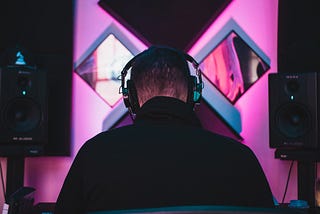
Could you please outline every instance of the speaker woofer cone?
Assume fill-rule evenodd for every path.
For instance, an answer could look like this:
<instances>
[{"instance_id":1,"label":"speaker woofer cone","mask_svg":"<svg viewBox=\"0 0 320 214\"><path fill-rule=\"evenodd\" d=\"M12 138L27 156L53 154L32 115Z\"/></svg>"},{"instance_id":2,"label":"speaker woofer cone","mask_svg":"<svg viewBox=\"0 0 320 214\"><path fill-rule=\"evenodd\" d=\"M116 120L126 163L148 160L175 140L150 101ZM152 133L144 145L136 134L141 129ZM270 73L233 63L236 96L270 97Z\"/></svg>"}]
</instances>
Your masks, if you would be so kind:
<instances>
[{"instance_id":1,"label":"speaker woofer cone","mask_svg":"<svg viewBox=\"0 0 320 214\"><path fill-rule=\"evenodd\" d=\"M296 138L301 137L307 134L308 130L310 129L311 119L310 114L306 108L302 105L295 103L284 104L277 112L276 115L276 125L282 135L289 138Z\"/></svg>"},{"instance_id":2,"label":"speaker woofer cone","mask_svg":"<svg viewBox=\"0 0 320 214\"><path fill-rule=\"evenodd\" d=\"M5 123L7 127L11 130L15 132L28 132L38 127L41 121L41 111L39 106L33 99L29 98L15 98L8 103L3 113Z\"/></svg>"}]
</instances>

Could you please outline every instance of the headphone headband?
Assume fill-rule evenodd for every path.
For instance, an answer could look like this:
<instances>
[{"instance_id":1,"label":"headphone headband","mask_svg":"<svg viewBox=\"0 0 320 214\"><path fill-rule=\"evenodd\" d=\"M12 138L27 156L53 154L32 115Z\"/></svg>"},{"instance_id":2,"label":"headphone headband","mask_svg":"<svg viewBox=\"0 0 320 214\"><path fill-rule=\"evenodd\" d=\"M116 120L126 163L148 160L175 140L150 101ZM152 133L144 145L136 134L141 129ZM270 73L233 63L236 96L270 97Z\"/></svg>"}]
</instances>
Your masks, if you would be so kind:
<instances>
[{"instance_id":1,"label":"headphone headband","mask_svg":"<svg viewBox=\"0 0 320 214\"><path fill-rule=\"evenodd\" d=\"M191 63L195 71L196 76L189 74L188 101L186 102L192 105L199 104L202 96L202 90L204 86L202 79L202 73L200 67L199 69L199 64L193 57L188 54L175 49L169 47L159 46L153 46L148 49L149 50L153 48L170 50L181 55L187 62ZM145 50L134 57L126 64L121 72L121 80L120 93L122 93L125 106L127 107L131 115L135 115L137 111L140 107L138 100L137 93L134 84L130 79L126 81L126 77L128 72L132 67L134 63L141 55L145 53Z\"/></svg>"}]
</instances>

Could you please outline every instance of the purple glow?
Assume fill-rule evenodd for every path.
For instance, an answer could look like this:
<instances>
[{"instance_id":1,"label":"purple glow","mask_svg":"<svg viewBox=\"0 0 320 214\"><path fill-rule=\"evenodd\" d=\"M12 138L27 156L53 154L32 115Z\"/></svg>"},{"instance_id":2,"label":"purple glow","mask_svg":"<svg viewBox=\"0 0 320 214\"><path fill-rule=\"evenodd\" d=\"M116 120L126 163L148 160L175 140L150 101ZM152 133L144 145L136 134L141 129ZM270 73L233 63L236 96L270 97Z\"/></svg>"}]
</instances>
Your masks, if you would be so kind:
<instances>
[{"instance_id":1,"label":"purple glow","mask_svg":"<svg viewBox=\"0 0 320 214\"><path fill-rule=\"evenodd\" d=\"M72 143L71 141L72 152L71 157L64 157L28 158L25 162L25 185L36 188L35 197L35 203L44 202L55 202L66 175L76 154L85 141L97 134L103 130L103 122L106 117L113 114L113 109L93 91L91 87L78 75L74 72L73 77L73 96L72 101L73 105L72 116ZM74 57L75 67L81 63L92 50L91 46L96 47L95 42L103 35L110 32L110 30L122 39L121 42L127 46L132 53L136 54L146 48L146 46L110 16L96 4L91 1L77 1L75 9L77 14L75 26L74 43L75 41ZM118 111L111 123L114 123L126 112ZM114 109L121 107L122 102L116 102Z\"/></svg>"},{"instance_id":2,"label":"purple glow","mask_svg":"<svg viewBox=\"0 0 320 214\"><path fill-rule=\"evenodd\" d=\"M269 182L274 195L276 199L281 200L286 180L284 178L288 169L288 163L278 160L274 158L274 150L269 148L268 117L268 98L267 75L264 75L261 79L250 88L235 104L241 116L242 131L240 133L244 140L243 142L251 148L257 156L264 170ZM253 39L260 49L267 55L270 60L270 70L267 72L276 72L277 66L277 32L278 0L262 1L238 0L240 1L232 1L226 9L212 24L189 51L189 54L193 55L199 62L203 59L198 53L208 48L207 45L213 37L219 33L219 32L230 19L234 19L249 37ZM296 180L293 176L287 195L286 200L295 199L297 198ZM225 116L229 116L226 112Z\"/></svg>"},{"instance_id":3,"label":"purple glow","mask_svg":"<svg viewBox=\"0 0 320 214\"><path fill-rule=\"evenodd\" d=\"M113 114L111 107L101 100L92 90L78 75L74 75L73 120L73 137L72 141L73 153L71 158L30 158L26 160L25 185L36 187L36 202L54 202L57 196L72 160L84 141L101 131L104 119ZM281 200L285 185L289 163L274 159L273 151L268 146L268 130L267 79L265 75L236 102L234 106L219 100L208 91L204 92L207 98L218 103L220 109L227 109L223 116L230 117L231 124L235 123L233 119L242 126L240 133L244 140L243 143L251 147L261 163L276 198ZM233 1L221 14L188 52L192 56L199 62L204 58L197 58L198 53L205 49L210 39L216 35L230 19L234 19L270 59L270 72L276 72L277 64L277 34L278 0L263 0L259 1L245 0ZM75 29L75 62L79 60L104 30L114 23L134 43L138 50L143 50L146 46L120 25L93 1L86 1L76 0L76 6L77 17ZM297 199L297 188L296 171L293 170L287 195L286 200ZM119 117L125 115L122 111L114 116L109 125L114 124ZM213 121L205 121L208 127L214 127ZM236 124L236 128L240 125Z\"/></svg>"}]
</instances>

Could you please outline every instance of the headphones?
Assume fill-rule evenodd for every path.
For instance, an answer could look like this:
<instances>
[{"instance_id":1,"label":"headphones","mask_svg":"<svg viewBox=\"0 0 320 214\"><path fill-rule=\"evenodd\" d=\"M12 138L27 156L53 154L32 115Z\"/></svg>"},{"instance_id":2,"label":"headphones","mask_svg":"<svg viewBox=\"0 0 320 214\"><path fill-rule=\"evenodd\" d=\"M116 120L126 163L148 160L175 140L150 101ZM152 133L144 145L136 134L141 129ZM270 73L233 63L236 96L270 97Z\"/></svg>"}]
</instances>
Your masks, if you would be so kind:
<instances>
[{"instance_id":1,"label":"headphones","mask_svg":"<svg viewBox=\"0 0 320 214\"><path fill-rule=\"evenodd\" d=\"M175 49L169 47L157 46L152 46L153 48L160 49L166 49L174 52L182 56L187 62L191 63L195 71L196 76L190 75L189 73L188 82L188 94L187 103L193 106L196 104L200 104L200 102L202 95L202 90L204 86L202 81L201 70L199 67L199 63L192 57L188 54ZM135 62L137 58L139 58L143 52L134 57L126 64L121 72L121 84L120 88L119 93L122 93L125 106L127 107L131 115L135 115L137 111L140 107L139 103L136 89L132 80L126 80L126 76L129 70Z\"/></svg>"}]
</instances>

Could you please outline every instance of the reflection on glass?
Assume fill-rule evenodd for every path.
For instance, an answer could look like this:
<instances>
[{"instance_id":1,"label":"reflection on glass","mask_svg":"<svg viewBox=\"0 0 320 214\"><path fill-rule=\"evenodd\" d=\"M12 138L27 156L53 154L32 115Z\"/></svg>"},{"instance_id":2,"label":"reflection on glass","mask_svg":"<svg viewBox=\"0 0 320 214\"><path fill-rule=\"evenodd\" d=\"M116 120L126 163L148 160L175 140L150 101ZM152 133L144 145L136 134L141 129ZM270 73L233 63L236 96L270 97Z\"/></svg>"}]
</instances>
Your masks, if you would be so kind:
<instances>
[{"instance_id":1,"label":"reflection on glass","mask_svg":"<svg viewBox=\"0 0 320 214\"><path fill-rule=\"evenodd\" d=\"M111 107L123 97L119 93L120 81L118 78L120 75L122 69L125 65L133 56L133 55L113 34L109 34L105 39L84 61L76 68L76 72L103 98Z\"/></svg>"},{"instance_id":2,"label":"reflection on glass","mask_svg":"<svg viewBox=\"0 0 320 214\"><path fill-rule=\"evenodd\" d=\"M224 40L209 53L201 63L200 67L205 75L223 95L225 95L231 103L235 103L248 89L252 85L269 69L269 67L235 32L231 32Z\"/></svg>"}]
</instances>

